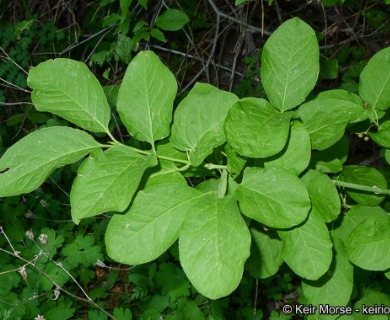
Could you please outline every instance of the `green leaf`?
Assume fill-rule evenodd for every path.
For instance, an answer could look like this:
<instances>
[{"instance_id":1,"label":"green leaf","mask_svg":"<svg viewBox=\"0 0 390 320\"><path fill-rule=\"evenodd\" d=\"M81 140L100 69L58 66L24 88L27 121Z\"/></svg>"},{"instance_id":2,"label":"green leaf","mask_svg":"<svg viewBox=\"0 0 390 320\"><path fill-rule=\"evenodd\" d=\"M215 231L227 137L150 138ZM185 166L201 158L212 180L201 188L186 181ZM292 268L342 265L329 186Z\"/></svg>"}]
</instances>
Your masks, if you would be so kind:
<instances>
[{"instance_id":1,"label":"green leaf","mask_svg":"<svg viewBox=\"0 0 390 320\"><path fill-rule=\"evenodd\" d=\"M50 279L49 279L45 277L40 277L39 280L39 286L40 290L44 291L48 291L53 289L55 285L57 285L61 287L70 279L70 277L68 273L64 271L64 269L52 263L45 266L45 272L48 277L50 277Z\"/></svg>"},{"instance_id":2,"label":"green leaf","mask_svg":"<svg viewBox=\"0 0 390 320\"><path fill-rule=\"evenodd\" d=\"M262 56L261 78L264 89L272 105L282 112L292 109L304 102L307 96L314 87L318 78L319 68L319 50L316 36L312 28L307 24L298 18L294 18L285 22L273 33L264 46Z\"/></svg>"},{"instance_id":3,"label":"green leaf","mask_svg":"<svg viewBox=\"0 0 390 320\"><path fill-rule=\"evenodd\" d=\"M252 237L252 243L251 254L246 264L246 269L248 269L252 277L265 279L274 275L278 272L280 265L283 263L282 252L283 243L282 242L274 231L270 230L265 231L256 229L252 227L250 230Z\"/></svg>"},{"instance_id":4,"label":"green leaf","mask_svg":"<svg viewBox=\"0 0 390 320\"><path fill-rule=\"evenodd\" d=\"M329 271L319 279L315 281L303 280L302 285L302 289L308 303L317 306L320 304L324 305L327 304L331 306L346 306L350 299L353 288L353 267L348 260L344 245L339 238L334 238L335 254Z\"/></svg>"},{"instance_id":5,"label":"green leaf","mask_svg":"<svg viewBox=\"0 0 390 320\"><path fill-rule=\"evenodd\" d=\"M250 251L250 234L244 221L241 216L235 201L233 197L226 197L221 199L211 197L199 203L197 211L188 215L181 232L179 241L180 261L186 274L191 282L198 291L205 296L211 299L217 299L228 295L236 289L242 278L245 260L249 257Z\"/></svg>"},{"instance_id":6,"label":"green leaf","mask_svg":"<svg viewBox=\"0 0 390 320\"><path fill-rule=\"evenodd\" d=\"M138 0L138 3L146 10L147 9L147 5L149 0Z\"/></svg>"},{"instance_id":7,"label":"green leaf","mask_svg":"<svg viewBox=\"0 0 390 320\"><path fill-rule=\"evenodd\" d=\"M365 186L373 187L375 186L380 188L387 189L387 182L385 178L377 169L370 167L366 167L354 165L344 166L343 168L342 175L339 179L347 182ZM385 199L385 195L379 195L369 192L347 188L346 190L349 196L355 201L360 204L372 206L378 205Z\"/></svg>"},{"instance_id":8,"label":"green leaf","mask_svg":"<svg viewBox=\"0 0 390 320\"><path fill-rule=\"evenodd\" d=\"M142 191L138 192L128 212L124 215L114 215L111 220L108 226L105 237L107 253L113 259L121 263L132 264L141 264L154 260L167 250L178 238L181 227L183 222L187 216L193 214L192 212L197 210L197 202L205 195L180 183L168 183L153 185Z\"/></svg>"},{"instance_id":9,"label":"green leaf","mask_svg":"<svg viewBox=\"0 0 390 320\"><path fill-rule=\"evenodd\" d=\"M351 262L363 269L370 270L385 270L390 268L390 218L384 219L381 217L370 217L356 226L350 234L347 240L346 245L348 256Z\"/></svg>"},{"instance_id":10,"label":"green leaf","mask_svg":"<svg viewBox=\"0 0 390 320\"><path fill-rule=\"evenodd\" d=\"M251 0L236 0L235 2L235 6L237 6L248 2Z\"/></svg>"},{"instance_id":11,"label":"green leaf","mask_svg":"<svg viewBox=\"0 0 390 320\"><path fill-rule=\"evenodd\" d=\"M45 319L49 320L53 320L60 319L65 320L73 318L76 310L75 308L72 308L73 302L71 301L65 301L63 297L60 297L58 301L54 304L49 304L49 307L51 307L51 309L44 311L43 315Z\"/></svg>"},{"instance_id":12,"label":"green leaf","mask_svg":"<svg viewBox=\"0 0 390 320\"><path fill-rule=\"evenodd\" d=\"M120 4L121 14L122 19L124 20L128 17L129 11L129 7L130 7L133 0L120 0Z\"/></svg>"},{"instance_id":13,"label":"green leaf","mask_svg":"<svg viewBox=\"0 0 390 320\"><path fill-rule=\"evenodd\" d=\"M73 221L78 224L81 219L94 216L109 211L122 211L127 208L133 195L137 189L142 176L146 168L158 164L154 155L148 156L144 156L137 153L127 146L122 145L111 147L105 152L98 150L91 154L83 163L78 170L78 174L72 186L70 197Z\"/></svg>"},{"instance_id":14,"label":"green leaf","mask_svg":"<svg viewBox=\"0 0 390 320\"><path fill-rule=\"evenodd\" d=\"M355 120L360 117L365 118L365 109L361 106L353 102L342 99L324 98L318 98L300 106L298 110L298 114L301 119L303 124L309 132L313 149L322 150L331 146L337 142L343 135L347 124Z\"/></svg>"},{"instance_id":15,"label":"green leaf","mask_svg":"<svg viewBox=\"0 0 390 320\"><path fill-rule=\"evenodd\" d=\"M356 309L362 310L363 305L367 307L375 306L375 305L379 306L384 305L387 309L390 304L390 298L388 294L383 293L375 291L369 288L365 293L365 295L358 301L354 304L353 308ZM353 316L353 320L365 320L369 317L375 318L375 320L388 320L389 317L388 314L383 314L371 315L363 314L360 312L355 312Z\"/></svg>"},{"instance_id":16,"label":"green leaf","mask_svg":"<svg viewBox=\"0 0 390 320\"><path fill-rule=\"evenodd\" d=\"M167 31L175 31L179 30L184 27L184 25L188 23L189 21L187 15L183 12L179 10L175 9L169 9L164 12L164 13L157 17L156 22L155 20L155 25L161 29Z\"/></svg>"},{"instance_id":17,"label":"green leaf","mask_svg":"<svg viewBox=\"0 0 390 320\"><path fill-rule=\"evenodd\" d=\"M376 133L372 132L367 133L376 143L385 148L390 148L390 120L383 122L379 127L377 132Z\"/></svg>"},{"instance_id":18,"label":"green leaf","mask_svg":"<svg viewBox=\"0 0 390 320\"><path fill-rule=\"evenodd\" d=\"M93 139L90 135L83 131L66 127L49 127L31 133L20 140L8 149L0 160L0 197L7 197L30 192L34 190L45 181L45 180L56 168L76 162L90 152L102 146Z\"/></svg>"},{"instance_id":19,"label":"green leaf","mask_svg":"<svg viewBox=\"0 0 390 320\"><path fill-rule=\"evenodd\" d=\"M132 53L135 49L137 44L130 38L122 34L119 34L119 37L117 45L115 47L115 52L119 59L125 63L128 64L130 63L132 55Z\"/></svg>"},{"instance_id":20,"label":"green leaf","mask_svg":"<svg viewBox=\"0 0 390 320\"><path fill-rule=\"evenodd\" d=\"M309 134L303 125L299 121L294 121L291 127L290 131L290 135L287 143L283 150L279 153L269 158L264 159L264 166L278 166L283 168L298 176L300 174L306 169L310 161L311 155L311 145L310 138Z\"/></svg>"},{"instance_id":21,"label":"green leaf","mask_svg":"<svg viewBox=\"0 0 390 320\"><path fill-rule=\"evenodd\" d=\"M96 264L97 260L103 261L104 259L102 254L100 245L94 245L95 241L95 237L92 235L87 235L85 236L79 233L74 240L74 241L65 245L61 252L62 255L66 257L65 261L69 264L69 268L73 269L74 268L81 264L86 267Z\"/></svg>"},{"instance_id":22,"label":"green leaf","mask_svg":"<svg viewBox=\"0 0 390 320\"><path fill-rule=\"evenodd\" d=\"M387 110L390 106L390 47L378 51L374 56L373 56L360 74L359 89L359 94L363 99L363 100L371 105L375 108L382 110Z\"/></svg>"},{"instance_id":23,"label":"green leaf","mask_svg":"<svg viewBox=\"0 0 390 320\"><path fill-rule=\"evenodd\" d=\"M186 297L191 295L190 291L191 285L184 272L181 267L176 264L172 263L164 263L159 266L159 269L156 273L155 280L155 284L157 288L163 296L168 298L168 305L164 305L161 307L168 307L170 301L175 302L181 297ZM165 309L153 307L161 312Z\"/></svg>"},{"instance_id":24,"label":"green leaf","mask_svg":"<svg viewBox=\"0 0 390 320\"><path fill-rule=\"evenodd\" d=\"M320 76L325 79L336 79L338 75L339 67L338 60L335 58L328 60L322 60L320 64Z\"/></svg>"},{"instance_id":25,"label":"green leaf","mask_svg":"<svg viewBox=\"0 0 390 320\"><path fill-rule=\"evenodd\" d=\"M244 172L243 180L236 191L236 196L239 202L240 209L244 214L253 219L268 226L276 228L289 228L303 222L307 217L310 207L310 201L309 196L301 180L294 175L283 169L278 167L268 167L263 169L257 168L247 168Z\"/></svg>"},{"instance_id":26,"label":"green leaf","mask_svg":"<svg viewBox=\"0 0 390 320\"><path fill-rule=\"evenodd\" d=\"M150 35L154 38L162 42L166 42L167 41L164 34L158 29L153 28L150 32Z\"/></svg>"},{"instance_id":27,"label":"green leaf","mask_svg":"<svg viewBox=\"0 0 390 320\"><path fill-rule=\"evenodd\" d=\"M321 172L326 173L337 173L342 171L342 165L346 162L348 154L349 148L349 142L345 135L342 138L330 147L319 151L312 154L310 167Z\"/></svg>"},{"instance_id":28,"label":"green leaf","mask_svg":"<svg viewBox=\"0 0 390 320\"><path fill-rule=\"evenodd\" d=\"M206 319L204 315L198 305L194 301L190 301L185 299L182 299L178 301L177 308L175 314L175 320L180 320L184 319L193 320L204 320Z\"/></svg>"},{"instance_id":29,"label":"green leaf","mask_svg":"<svg viewBox=\"0 0 390 320\"><path fill-rule=\"evenodd\" d=\"M228 172L234 176L238 176L245 166L247 160L246 158L239 155L229 144L225 144L224 149L225 154L226 152L227 162L227 168Z\"/></svg>"},{"instance_id":30,"label":"green leaf","mask_svg":"<svg viewBox=\"0 0 390 320\"><path fill-rule=\"evenodd\" d=\"M113 313L114 317L118 320L133 320L131 310L127 308L126 309L119 307L121 308L115 308Z\"/></svg>"},{"instance_id":31,"label":"green leaf","mask_svg":"<svg viewBox=\"0 0 390 320\"><path fill-rule=\"evenodd\" d=\"M336 230L336 234L345 244L348 238L348 237L355 227L359 224L363 222L368 219L376 219L380 220L382 219L386 220L386 219L390 218L390 214L385 211L379 206L374 207L370 207L361 205L354 205L345 215L340 226Z\"/></svg>"},{"instance_id":32,"label":"green leaf","mask_svg":"<svg viewBox=\"0 0 390 320\"><path fill-rule=\"evenodd\" d=\"M129 133L139 140L146 141L152 144L155 140L159 140L168 136L170 132L170 124L172 117L173 102L176 95L177 85L175 78L168 69L153 52L149 51L139 52L131 62L128 67L118 94L117 107L119 114Z\"/></svg>"},{"instance_id":33,"label":"green leaf","mask_svg":"<svg viewBox=\"0 0 390 320\"><path fill-rule=\"evenodd\" d=\"M341 89L332 89L334 90L330 90L324 91L322 92L317 95L316 100L319 99L331 99L342 100L342 101L354 103L356 105L361 107L360 111L355 114L351 114L352 117L348 116L350 119L350 123L354 123L363 121L367 119L368 118L369 110L363 108L364 106L363 100L357 95L351 92Z\"/></svg>"},{"instance_id":34,"label":"green leaf","mask_svg":"<svg viewBox=\"0 0 390 320\"><path fill-rule=\"evenodd\" d=\"M302 178L302 182L303 182L310 196L312 206L311 210L311 214L316 215L321 218L324 222L329 223L337 218L341 211L341 205L339 196L336 187L328 176L321 173L315 170L308 170Z\"/></svg>"},{"instance_id":35,"label":"green leaf","mask_svg":"<svg viewBox=\"0 0 390 320\"><path fill-rule=\"evenodd\" d=\"M108 132L108 123L110 119L110 108L108 104L102 88L99 82L84 63L68 59L60 58L46 61L30 69L27 81L29 86L33 89L32 96L32 100L37 110L51 112L71 122L84 129L94 132Z\"/></svg>"},{"instance_id":36,"label":"green leaf","mask_svg":"<svg viewBox=\"0 0 390 320\"><path fill-rule=\"evenodd\" d=\"M328 271L332 260L332 242L330 238L327 226L320 217L310 214L305 223L288 231L278 231L278 233L283 242L283 248L282 255L284 260L295 273L301 277L310 280L317 280Z\"/></svg>"},{"instance_id":37,"label":"green leaf","mask_svg":"<svg viewBox=\"0 0 390 320\"><path fill-rule=\"evenodd\" d=\"M225 133L227 142L240 154L247 157L262 158L271 156L281 151L286 144L289 134L291 113L281 113L277 111L264 99L250 98L246 98L240 100L231 107L225 121Z\"/></svg>"},{"instance_id":38,"label":"green leaf","mask_svg":"<svg viewBox=\"0 0 390 320\"><path fill-rule=\"evenodd\" d=\"M220 90L208 84L197 83L185 99L182 100L175 111L174 120L172 128L171 141L172 145L178 149L189 153L191 164L198 167L208 155L212 153L213 149L221 145L226 141L223 129L224 121L230 108L238 99L234 94Z\"/></svg>"}]
</instances>

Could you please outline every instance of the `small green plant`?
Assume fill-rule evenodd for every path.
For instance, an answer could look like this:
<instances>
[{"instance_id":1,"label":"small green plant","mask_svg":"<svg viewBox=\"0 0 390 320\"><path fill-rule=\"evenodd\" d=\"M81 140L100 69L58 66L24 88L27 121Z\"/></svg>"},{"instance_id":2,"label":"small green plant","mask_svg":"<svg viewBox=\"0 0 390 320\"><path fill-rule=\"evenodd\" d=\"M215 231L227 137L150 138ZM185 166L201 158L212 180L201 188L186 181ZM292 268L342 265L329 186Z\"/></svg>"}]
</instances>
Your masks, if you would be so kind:
<instances>
[{"instance_id":1,"label":"small green plant","mask_svg":"<svg viewBox=\"0 0 390 320\"><path fill-rule=\"evenodd\" d=\"M162 42L167 42L164 32L177 31L184 27L189 21L187 15L183 12L177 9L173 9L169 8L161 12L158 9L158 15L153 17L150 21L146 21L145 17L148 7L148 0L142 0L135 1L131 0L111 0L109 1L101 0L97 11L109 5L109 9L105 8L106 15L103 18L103 28L116 28L113 33L114 37L110 38L111 42L101 46L97 42L96 47L97 52L92 55L91 62L101 65L105 62L109 61L114 58L128 64L132 59L134 52L138 51L139 44L141 40L150 42L152 38ZM142 6L142 11L137 8ZM114 11L119 11L119 14Z\"/></svg>"},{"instance_id":2,"label":"small green plant","mask_svg":"<svg viewBox=\"0 0 390 320\"><path fill-rule=\"evenodd\" d=\"M178 240L180 262L187 277L199 292L208 298L217 299L231 294L241 281L245 265L254 277L264 279L275 275L284 261L302 280L302 290L307 304L320 305L346 306L350 303L354 282L353 277L354 265L362 269L388 273L390 266L390 216L380 205L389 193L384 175L376 168L345 164L348 147L344 136L351 126L360 125L376 143L386 149L385 156L389 159L389 121L381 121L390 105L390 48L383 49L371 59L360 75L359 96L344 90L323 91L311 101L306 100L315 85L319 74L319 50L315 32L300 19L294 18L281 25L266 42L262 54L261 81L268 99L241 98L204 83L197 83L173 112L177 88L175 77L152 51L141 52L130 62L116 98L116 109L131 138L121 143L109 129L111 112L103 89L84 63L66 59L49 60L29 70L28 85L33 89L32 100L38 111L52 112L81 128L54 126L32 132L9 148L0 160L0 196L7 197L32 192L56 169L84 158L73 183L70 195L72 218L77 225L81 220L105 213L112 213L105 236L106 252L114 260L124 264L137 265L155 260ZM375 303L389 304L387 296L379 292L365 291L354 307L376 297ZM109 138L108 142L101 138L103 133Z\"/></svg>"}]
</instances>

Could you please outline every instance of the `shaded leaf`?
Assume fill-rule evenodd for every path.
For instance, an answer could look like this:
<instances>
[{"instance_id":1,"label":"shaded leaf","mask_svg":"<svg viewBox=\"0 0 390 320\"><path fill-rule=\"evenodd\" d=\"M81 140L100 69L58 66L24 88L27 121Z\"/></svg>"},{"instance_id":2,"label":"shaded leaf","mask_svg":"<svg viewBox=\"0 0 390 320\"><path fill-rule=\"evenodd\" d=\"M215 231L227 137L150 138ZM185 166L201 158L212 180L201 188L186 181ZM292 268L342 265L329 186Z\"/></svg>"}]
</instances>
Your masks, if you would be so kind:
<instances>
[{"instance_id":1,"label":"shaded leaf","mask_svg":"<svg viewBox=\"0 0 390 320\"><path fill-rule=\"evenodd\" d=\"M310 280L317 280L328 271L332 260L332 242L330 238L327 226L320 217L310 214L305 223L290 230L285 231L279 230L278 233L283 242L283 248L282 255L284 260L295 273L301 277Z\"/></svg>"},{"instance_id":2,"label":"shaded leaf","mask_svg":"<svg viewBox=\"0 0 390 320\"><path fill-rule=\"evenodd\" d=\"M384 219L376 216L365 220L355 227L350 234L347 240L346 245L348 256L351 262L360 267L367 270L385 270L390 268L390 218Z\"/></svg>"},{"instance_id":3,"label":"shaded leaf","mask_svg":"<svg viewBox=\"0 0 390 320\"><path fill-rule=\"evenodd\" d=\"M369 132L368 134L376 143L385 148L390 148L390 121L384 121L379 127L377 132Z\"/></svg>"},{"instance_id":4,"label":"shaded leaf","mask_svg":"<svg viewBox=\"0 0 390 320\"><path fill-rule=\"evenodd\" d=\"M312 206L311 210L311 214L317 215L319 217L326 223L333 221L337 218L341 211L341 205L339 196L336 187L328 176L314 170L308 170L302 178L302 182L303 182L310 196Z\"/></svg>"},{"instance_id":5,"label":"shaded leaf","mask_svg":"<svg viewBox=\"0 0 390 320\"><path fill-rule=\"evenodd\" d=\"M357 204L352 207L345 215L340 226L335 231L338 237L346 244L348 237L355 227L366 220L371 218L380 220L382 219L386 220L386 219L390 218L390 214L388 213L379 206L371 207Z\"/></svg>"},{"instance_id":6,"label":"shaded leaf","mask_svg":"<svg viewBox=\"0 0 390 320\"><path fill-rule=\"evenodd\" d=\"M248 269L252 277L260 278L264 279L272 276L278 272L280 266L283 262L282 253L283 244L274 231L270 230L266 231L261 231L256 229L252 227L250 230L252 238L251 254L247 261L246 265L246 269Z\"/></svg>"},{"instance_id":7,"label":"shaded leaf","mask_svg":"<svg viewBox=\"0 0 390 320\"><path fill-rule=\"evenodd\" d=\"M385 178L377 169L370 167L366 167L354 165L344 166L343 168L342 175L339 179L347 182L365 186L374 187L374 186L385 189L387 188L387 182ZM378 195L372 192L363 191L357 190L351 188L347 188L346 190L349 196L355 201L360 204L372 206L378 205L385 199L385 195Z\"/></svg>"},{"instance_id":8,"label":"shaded leaf","mask_svg":"<svg viewBox=\"0 0 390 320\"><path fill-rule=\"evenodd\" d=\"M344 245L340 239L336 238L333 239L335 252L331 266L327 273L319 279L315 281L311 281L303 279L302 286L303 291L308 303L317 306L321 304L323 305L338 306L347 306L351 296L354 284L353 279L353 267L347 257ZM330 316L321 315L324 319L335 318Z\"/></svg>"},{"instance_id":9,"label":"shaded leaf","mask_svg":"<svg viewBox=\"0 0 390 320\"><path fill-rule=\"evenodd\" d=\"M163 30L170 31L176 31L181 29L186 24L189 22L187 15L183 12L179 10L175 9L169 9L157 17L155 24L158 27Z\"/></svg>"}]
</instances>

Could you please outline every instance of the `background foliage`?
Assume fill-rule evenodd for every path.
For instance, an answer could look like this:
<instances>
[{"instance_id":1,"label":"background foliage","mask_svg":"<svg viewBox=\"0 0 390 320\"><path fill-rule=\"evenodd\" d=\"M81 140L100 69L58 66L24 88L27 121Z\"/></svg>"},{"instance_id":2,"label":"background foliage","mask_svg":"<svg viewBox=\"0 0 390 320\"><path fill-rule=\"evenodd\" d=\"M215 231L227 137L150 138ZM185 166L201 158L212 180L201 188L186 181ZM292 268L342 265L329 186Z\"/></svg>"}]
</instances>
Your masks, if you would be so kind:
<instances>
[{"instance_id":1,"label":"background foliage","mask_svg":"<svg viewBox=\"0 0 390 320\"><path fill-rule=\"evenodd\" d=\"M233 1L127 1L102 0L94 2L76 1L62 1L0 2L0 100L2 104L0 112L0 149L2 153L22 137L39 128L68 123L50 114L37 112L30 102L30 92L27 86L27 68L51 58L65 57L86 62L105 85L107 97L115 97L116 86L123 78L127 65L139 50L152 49L168 64L178 80L179 98L185 96L196 81L203 81L236 93L240 98L248 96L265 97L264 88L261 82L259 56L268 37L282 22L292 17L300 17L313 27L319 40L321 53L320 79L315 90L342 88L357 93L359 75L373 54L388 45L389 28L388 3L384 1L328 1L320 2L244 1L237 7ZM178 263L178 249L176 245L154 262L134 267L115 263L105 253L104 236L109 219L105 215L83 220L77 226L71 221L69 191L80 162L55 171L43 185L29 194L0 199L0 236L0 317L6 319L34 318L41 315L48 319L158 319L162 317L169 319L288 319L279 311L282 304L289 302L305 302L301 281L284 263L276 275L259 282L256 268L249 265L237 290L227 298L212 300L205 298L192 287ZM350 135L348 156L343 150L347 141L341 140L330 152L328 163L317 163L330 172L341 165L334 158L347 160L350 167L343 171L343 176L351 175L354 165L368 164L382 170L383 156L374 141L376 133L361 132L360 128L355 128L356 135ZM382 274L355 269L355 287L351 300L358 304L368 301L389 304L388 279ZM119 119L114 115L109 128L121 142L128 138ZM347 193L342 199L346 209L359 194ZM202 181L193 176L187 183L196 184ZM386 197L381 207L388 210L389 205ZM252 236L261 237L261 233Z\"/></svg>"}]
</instances>

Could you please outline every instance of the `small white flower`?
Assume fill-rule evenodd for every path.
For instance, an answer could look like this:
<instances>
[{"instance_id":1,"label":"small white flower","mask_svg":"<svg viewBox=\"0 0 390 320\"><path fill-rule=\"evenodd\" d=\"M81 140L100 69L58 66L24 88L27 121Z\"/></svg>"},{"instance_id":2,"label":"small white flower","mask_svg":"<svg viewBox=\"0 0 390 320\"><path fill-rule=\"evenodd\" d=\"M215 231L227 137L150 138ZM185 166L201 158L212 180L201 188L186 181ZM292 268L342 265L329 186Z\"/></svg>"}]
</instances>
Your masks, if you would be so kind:
<instances>
[{"instance_id":1,"label":"small white flower","mask_svg":"<svg viewBox=\"0 0 390 320\"><path fill-rule=\"evenodd\" d=\"M41 234L39 237L40 242L43 244L47 244L48 242L48 235L44 234Z\"/></svg>"},{"instance_id":2,"label":"small white flower","mask_svg":"<svg viewBox=\"0 0 390 320\"><path fill-rule=\"evenodd\" d=\"M30 230L26 232L26 236L31 240L34 240L34 235L32 231Z\"/></svg>"}]
</instances>

